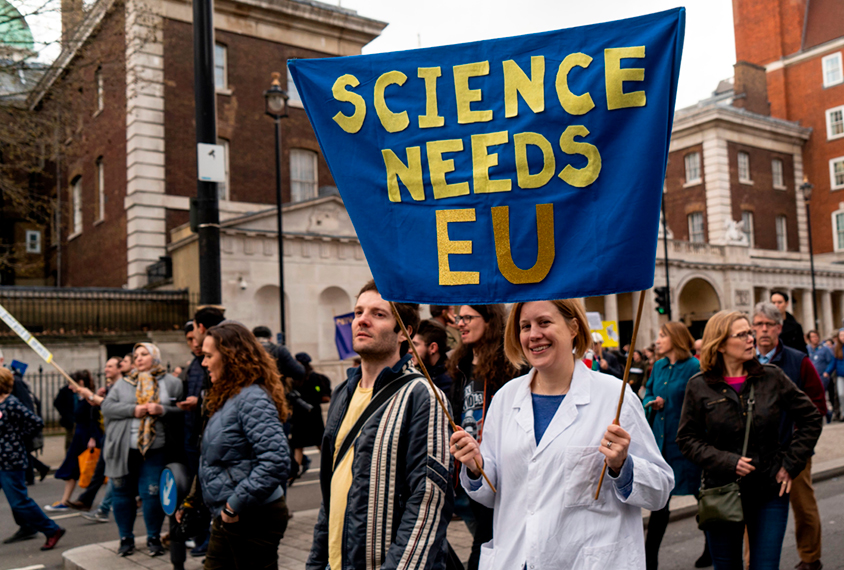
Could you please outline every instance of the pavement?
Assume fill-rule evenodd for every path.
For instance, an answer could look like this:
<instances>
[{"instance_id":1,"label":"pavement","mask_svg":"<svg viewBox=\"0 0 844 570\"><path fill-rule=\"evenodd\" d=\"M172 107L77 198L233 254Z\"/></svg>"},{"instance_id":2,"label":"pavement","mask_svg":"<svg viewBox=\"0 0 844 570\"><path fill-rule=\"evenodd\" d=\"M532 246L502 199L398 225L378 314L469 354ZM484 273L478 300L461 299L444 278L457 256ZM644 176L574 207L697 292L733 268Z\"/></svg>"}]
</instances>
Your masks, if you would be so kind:
<instances>
[{"instance_id":1,"label":"pavement","mask_svg":"<svg viewBox=\"0 0 844 570\"><path fill-rule=\"evenodd\" d=\"M143 553L145 549L140 549L132 557L120 558L116 556L118 540L69 549L63 554L65 570L115 570L168 569L172 567L168 556L152 558ZM316 509L295 512L279 548L279 570L301 570L307 558L318 513ZM812 465L813 481L818 482L844 475L844 423L826 424L816 447ZM459 521L453 521L448 530L448 540L462 561L467 562L471 548L472 538L465 525ZM695 516L696 512L696 500L692 497L673 497L671 501L671 521ZM63 438L46 438L50 445L45 445L44 462L56 468L64 458ZM202 567L201 559L189 559L185 565L186 570L194 570ZM643 510L643 523L647 526L648 512ZM139 547L143 546L139 540Z\"/></svg>"}]
</instances>

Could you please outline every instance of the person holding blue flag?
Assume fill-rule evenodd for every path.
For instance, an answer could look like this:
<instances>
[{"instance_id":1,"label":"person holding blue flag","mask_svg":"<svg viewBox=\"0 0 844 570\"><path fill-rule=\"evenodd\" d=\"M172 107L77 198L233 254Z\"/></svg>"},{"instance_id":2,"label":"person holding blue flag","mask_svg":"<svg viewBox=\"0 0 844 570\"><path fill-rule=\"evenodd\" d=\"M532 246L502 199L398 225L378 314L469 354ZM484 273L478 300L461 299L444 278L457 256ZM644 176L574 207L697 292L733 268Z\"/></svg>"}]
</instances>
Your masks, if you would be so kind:
<instances>
[{"instance_id":1,"label":"person holding blue flag","mask_svg":"<svg viewBox=\"0 0 844 570\"><path fill-rule=\"evenodd\" d=\"M462 463L461 484L473 499L494 508L494 540L483 546L479 566L485 570L524 568L532 569L583 568L646 568L641 509L657 510L667 502L674 483L673 472L660 453L641 406L628 386L619 425L611 425L622 382L612 376L588 369L580 360L592 343L583 306L576 300L515 303L508 320L504 340L506 355L515 366L530 364L530 372L507 383L497 394L486 416L484 438L480 444L463 429L451 436L450 451ZM594 475L606 461L612 488L595 499ZM496 487L497 494L482 477L476 460Z\"/></svg>"}]
</instances>

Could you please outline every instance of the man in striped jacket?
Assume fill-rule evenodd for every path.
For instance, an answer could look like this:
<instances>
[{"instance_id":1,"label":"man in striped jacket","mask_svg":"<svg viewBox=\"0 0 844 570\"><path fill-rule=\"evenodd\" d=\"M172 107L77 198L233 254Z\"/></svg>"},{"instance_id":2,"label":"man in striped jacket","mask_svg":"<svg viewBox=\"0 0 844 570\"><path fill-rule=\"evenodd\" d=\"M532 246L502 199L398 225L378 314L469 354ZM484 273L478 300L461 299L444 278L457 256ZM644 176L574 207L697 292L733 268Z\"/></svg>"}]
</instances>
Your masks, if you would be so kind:
<instances>
[{"instance_id":1,"label":"man in striped jacket","mask_svg":"<svg viewBox=\"0 0 844 570\"><path fill-rule=\"evenodd\" d=\"M453 465L448 446L450 431L446 415L439 407L433 390L425 379L412 367L408 350L410 340L402 333L388 303L381 296L371 280L358 295L352 324L353 348L361 356L361 367L348 370L348 379L336 389L330 406L323 438L320 479L323 499L307 566L308 570L423 569L445 568L447 527L453 511L453 490L449 483ZM419 324L418 305L396 304L397 309L411 336Z\"/></svg>"}]
</instances>

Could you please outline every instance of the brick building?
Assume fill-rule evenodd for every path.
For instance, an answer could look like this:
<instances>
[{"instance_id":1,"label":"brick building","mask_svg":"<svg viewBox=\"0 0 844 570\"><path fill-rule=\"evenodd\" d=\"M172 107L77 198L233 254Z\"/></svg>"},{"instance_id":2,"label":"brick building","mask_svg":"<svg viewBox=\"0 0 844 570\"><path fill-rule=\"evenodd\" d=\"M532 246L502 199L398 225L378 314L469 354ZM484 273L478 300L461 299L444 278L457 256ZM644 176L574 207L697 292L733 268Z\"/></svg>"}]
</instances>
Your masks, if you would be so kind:
<instances>
[{"instance_id":1,"label":"brick building","mask_svg":"<svg viewBox=\"0 0 844 570\"><path fill-rule=\"evenodd\" d=\"M813 251L823 259L840 262L844 259L844 62L844 4L839 0L733 0L736 55L738 61L745 61L764 67L771 116L796 122L813 130L803 149L804 174L814 186L811 204L811 219L813 235Z\"/></svg>"},{"instance_id":2,"label":"brick building","mask_svg":"<svg viewBox=\"0 0 844 570\"><path fill-rule=\"evenodd\" d=\"M171 230L189 221L189 197L196 195L196 166L191 3L185 0L97 0L78 23L66 22L66 47L30 97L29 107L42 113L61 112L76 119L67 131L62 154L59 237L52 262L63 286L139 288L149 285L147 269L165 255ZM271 71L285 71L287 59L357 54L386 27L384 23L359 16L352 10L306 0L219 0L215 2L215 61L218 142L227 149L227 181L219 185L221 220L264 210L275 203L274 133L272 119L264 115L263 91L269 87ZM333 181L291 81L282 84L292 94L290 117L282 122L282 189L285 202L312 199L333 190Z\"/></svg>"}]
</instances>

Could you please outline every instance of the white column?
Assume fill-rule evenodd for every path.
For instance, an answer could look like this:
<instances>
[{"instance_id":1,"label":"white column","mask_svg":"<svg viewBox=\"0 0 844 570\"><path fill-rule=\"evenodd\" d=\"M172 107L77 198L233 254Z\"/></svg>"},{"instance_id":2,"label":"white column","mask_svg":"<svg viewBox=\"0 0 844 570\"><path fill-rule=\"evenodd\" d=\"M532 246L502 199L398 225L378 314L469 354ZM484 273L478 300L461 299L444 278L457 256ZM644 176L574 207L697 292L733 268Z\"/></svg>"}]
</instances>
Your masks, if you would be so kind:
<instances>
[{"instance_id":1,"label":"white column","mask_svg":"<svg viewBox=\"0 0 844 570\"><path fill-rule=\"evenodd\" d=\"M768 288L761 288L761 299L759 300L766 302L770 302L771 298L771 290ZM755 302L754 300L754 304L755 306Z\"/></svg>"},{"instance_id":2,"label":"white column","mask_svg":"<svg viewBox=\"0 0 844 570\"><path fill-rule=\"evenodd\" d=\"M127 180L125 201L127 242L128 288L137 288L147 284L146 267L166 254L166 232L164 199L165 189L164 144L164 81L163 58L163 3L159 0L129 0L126 4L126 124Z\"/></svg>"},{"instance_id":3,"label":"white column","mask_svg":"<svg viewBox=\"0 0 844 570\"><path fill-rule=\"evenodd\" d=\"M827 290L820 291L821 299L818 318L820 322L820 333L822 338L826 335L831 335L834 326L833 321L831 292ZM815 327L812 326L805 330L808 330Z\"/></svg>"},{"instance_id":4,"label":"white column","mask_svg":"<svg viewBox=\"0 0 844 570\"><path fill-rule=\"evenodd\" d=\"M795 202L798 231L799 252L804 253L809 253L808 240L808 224L803 193L800 187L803 182L803 171L802 152L798 151L793 154L793 160L795 180Z\"/></svg>"},{"instance_id":5,"label":"white column","mask_svg":"<svg viewBox=\"0 0 844 570\"><path fill-rule=\"evenodd\" d=\"M802 293L802 297L801 301L803 305L802 309L803 317L801 322L804 332L813 328L814 328L812 293L811 289L804 289Z\"/></svg>"},{"instance_id":6,"label":"white column","mask_svg":"<svg viewBox=\"0 0 844 570\"><path fill-rule=\"evenodd\" d=\"M703 153L706 206L706 219L708 230L708 242L712 244L721 245L725 244L725 236L727 225L732 218L732 212L729 161L727 141L719 137L716 129L710 129L704 136Z\"/></svg>"},{"instance_id":7,"label":"white column","mask_svg":"<svg viewBox=\"0 0 844 570\"><path fill-rule=\"evenodd\" d=\"M618 321L618 314L617 295L613 294L604 296L604 314L603 319L609 321Z\"/></svg>"}]
</instances>

